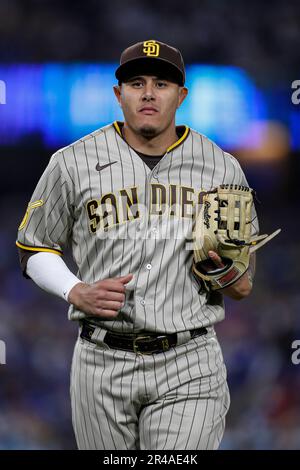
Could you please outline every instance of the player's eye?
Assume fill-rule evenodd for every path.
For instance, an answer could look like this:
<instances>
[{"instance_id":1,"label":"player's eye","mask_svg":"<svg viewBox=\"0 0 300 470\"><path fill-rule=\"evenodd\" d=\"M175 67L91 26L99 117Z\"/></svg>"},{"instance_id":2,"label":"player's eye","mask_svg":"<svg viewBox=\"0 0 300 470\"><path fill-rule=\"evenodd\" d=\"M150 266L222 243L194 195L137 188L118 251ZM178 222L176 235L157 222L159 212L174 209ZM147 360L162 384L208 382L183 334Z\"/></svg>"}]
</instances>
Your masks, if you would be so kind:
<instances>
[{"instance_id":1,"label":"player's eye","mask_svg":"<svg viewBox=\"0 0 300 470\"><path fill-rule=\"evenodd\" d=\"M167 87L167 83L163 81L160 81L156 82L156 87L159 88L163 88Z\"/></svg>"},{"instance_id":2,"label":"player's eye","mask_svg":"<svg viewBox=\"0 0 300 470\"><path fill-rule=\"evenodd\" d=\"M135 88L141 88L143 86L143 82L141 81L133 81L132 83L131 81L131 86Z\"/></svg>"}]
</instances>

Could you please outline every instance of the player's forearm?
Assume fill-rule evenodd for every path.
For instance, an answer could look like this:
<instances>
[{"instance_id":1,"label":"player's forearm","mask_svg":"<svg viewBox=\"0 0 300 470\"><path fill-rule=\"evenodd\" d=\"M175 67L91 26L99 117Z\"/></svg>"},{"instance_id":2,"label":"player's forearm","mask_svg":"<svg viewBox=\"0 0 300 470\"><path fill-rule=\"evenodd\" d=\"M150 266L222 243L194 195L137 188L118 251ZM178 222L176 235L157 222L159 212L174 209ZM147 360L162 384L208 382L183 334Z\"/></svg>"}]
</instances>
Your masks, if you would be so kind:
<instances>
[{"instance_id":1,"label":"player's forearm","mask_svg":"<svg viewBox=\"0 0 300 470\"><path fill-rule=\"evenodd\" d=\"M31 279L41 288L46 291L62 298L68 302L68 295L71 289L77 284L81 282L68 268L60 256L52 253L44 252L40 252L28 258L26 272Z\"/></svg>"},{"instance_id":2,"label":"player's forearm","mask_svg":"<svg viewBox=\"0 0 300 470\"><path fill-rule=\"evenodd\" d=\"M243 276L230 286L226 288L222 289L223 294L235 300L241 300L246 297L251 293L252 287L252 281L251 283L247 271Z\"/></svg>"},{"instance_id":3,"label":"player's forearm","mask_svg":"<svg viewBox=\"0 0 300 470\"><path fill-rule=\"evenodd\" d=\"M254 252L250 257L249 267L247 272L239 279L235 283L228 287L222 290L223 294L235 300L241 300L249 295L252 291L253 281L255 273L256 261L256 256Z\"/></svg>"}]
</instances>

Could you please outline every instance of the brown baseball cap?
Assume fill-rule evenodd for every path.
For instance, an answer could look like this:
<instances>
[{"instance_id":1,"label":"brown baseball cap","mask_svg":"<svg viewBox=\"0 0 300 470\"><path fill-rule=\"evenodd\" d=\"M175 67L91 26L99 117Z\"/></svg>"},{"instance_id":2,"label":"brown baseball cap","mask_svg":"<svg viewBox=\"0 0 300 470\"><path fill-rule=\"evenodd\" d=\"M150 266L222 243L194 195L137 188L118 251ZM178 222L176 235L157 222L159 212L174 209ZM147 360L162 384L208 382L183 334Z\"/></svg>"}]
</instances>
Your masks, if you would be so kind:
<instances>
[{"instance_id":1,"label":"brown baseball cap","mask_svg":"<svg viewBox=\"0 0 300 470\"><path fill-rule=\"evenodd\" d=\"M137 75L146 75L150 73L177 83L181 86L184 86L185 80L185 68L183 59L179 50L171 46L156 40L149 40L137 43L129 47L122 52L120 60L120 64L115 73L115 75L119 82L123 82Z\"/></svg>"}]
</instances>

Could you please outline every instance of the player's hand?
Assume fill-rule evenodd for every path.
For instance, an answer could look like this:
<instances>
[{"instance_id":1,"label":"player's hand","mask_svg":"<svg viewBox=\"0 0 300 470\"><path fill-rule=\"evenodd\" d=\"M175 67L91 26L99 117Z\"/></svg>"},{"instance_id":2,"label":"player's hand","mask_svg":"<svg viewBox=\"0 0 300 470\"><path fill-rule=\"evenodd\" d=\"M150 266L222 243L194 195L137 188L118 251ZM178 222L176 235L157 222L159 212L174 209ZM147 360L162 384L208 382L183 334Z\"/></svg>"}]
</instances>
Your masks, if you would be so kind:
<instances>
[{"instance_id":1,"label":"player's hand","mask_svg":"<svg viewBox=\"0 0 300 470\"><path fill-rule=\"evenodd\" d=\"M79 283L74 286L71 290L68 297L68 301L81 311L89 315L108 318L113 318L117 316L125 301L125 286L133 279L133 274L127 274L129 275L114 278L110 278L96 282L92 284Z\"/></svg>"},{"instance_id":2,"label":"player's hand","mask_svg":"<svg viewBox=\"0 0 300 470\"><path fill-rule=\"evenodd\" d=\"M223 295L224 294L231 298L235 300L240 300L245 297L247 297L250 293L252 288L252 284L249 279L248 273L244 273L244 275L238 279L235 283L230 286L226 288L222 289ZM225 267L224 262L223 264L221 257L217 253L213 251L209 251L208 254L210 259L213 263L215 267L219 269Z\"/></svg>"},{"instance_id":3,"label":"player's hand","mask_svg":"<svg viewBox=\"0 0 300 470\"><path fill-rule=\"evenodd\" d=\"M222 261L221 257L215 252L211 250L211 251L208 252L209 257L212 261L216 268L223 268L225 266L223 262Z\"/></svg>"},{"instance_id":4,"label":"player's hand","mask_svg":"<svg viewBox=\"0 0 300 470\"><path fill-rule=\"evenodd\" d=\"M217 269L224 268L225 266L221 258L216 252L211 250L208 253L209 258L206 259L205 262L202 263L202 269L206 272L208 273Z\"/></svg>"}]
</instances>

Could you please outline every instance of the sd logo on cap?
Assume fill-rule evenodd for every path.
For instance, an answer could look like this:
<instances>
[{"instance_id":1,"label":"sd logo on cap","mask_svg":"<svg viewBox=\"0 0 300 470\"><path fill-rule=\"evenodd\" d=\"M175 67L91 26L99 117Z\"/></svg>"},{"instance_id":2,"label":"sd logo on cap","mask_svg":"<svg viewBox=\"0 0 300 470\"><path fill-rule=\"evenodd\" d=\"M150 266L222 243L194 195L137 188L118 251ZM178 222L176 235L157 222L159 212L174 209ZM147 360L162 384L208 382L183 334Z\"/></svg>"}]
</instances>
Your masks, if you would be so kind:
<instances>
[{"instance_id":1,"label":"sd logo on cap","mask_svg":"<svg viewBox=\"0 0 300 470\"><path fill-rule=\"evenodd\" d=\"M176 83L180 86L184 86L185 80L185 68L183 59L179 50L171 46L156 40L148 40L134 44L127 48L121 53L120 64L115 73L116 78L118 79L119 83L123 82L137 75L150 74L156 75L167 79Z\"/></svg>"}]
</instances>

